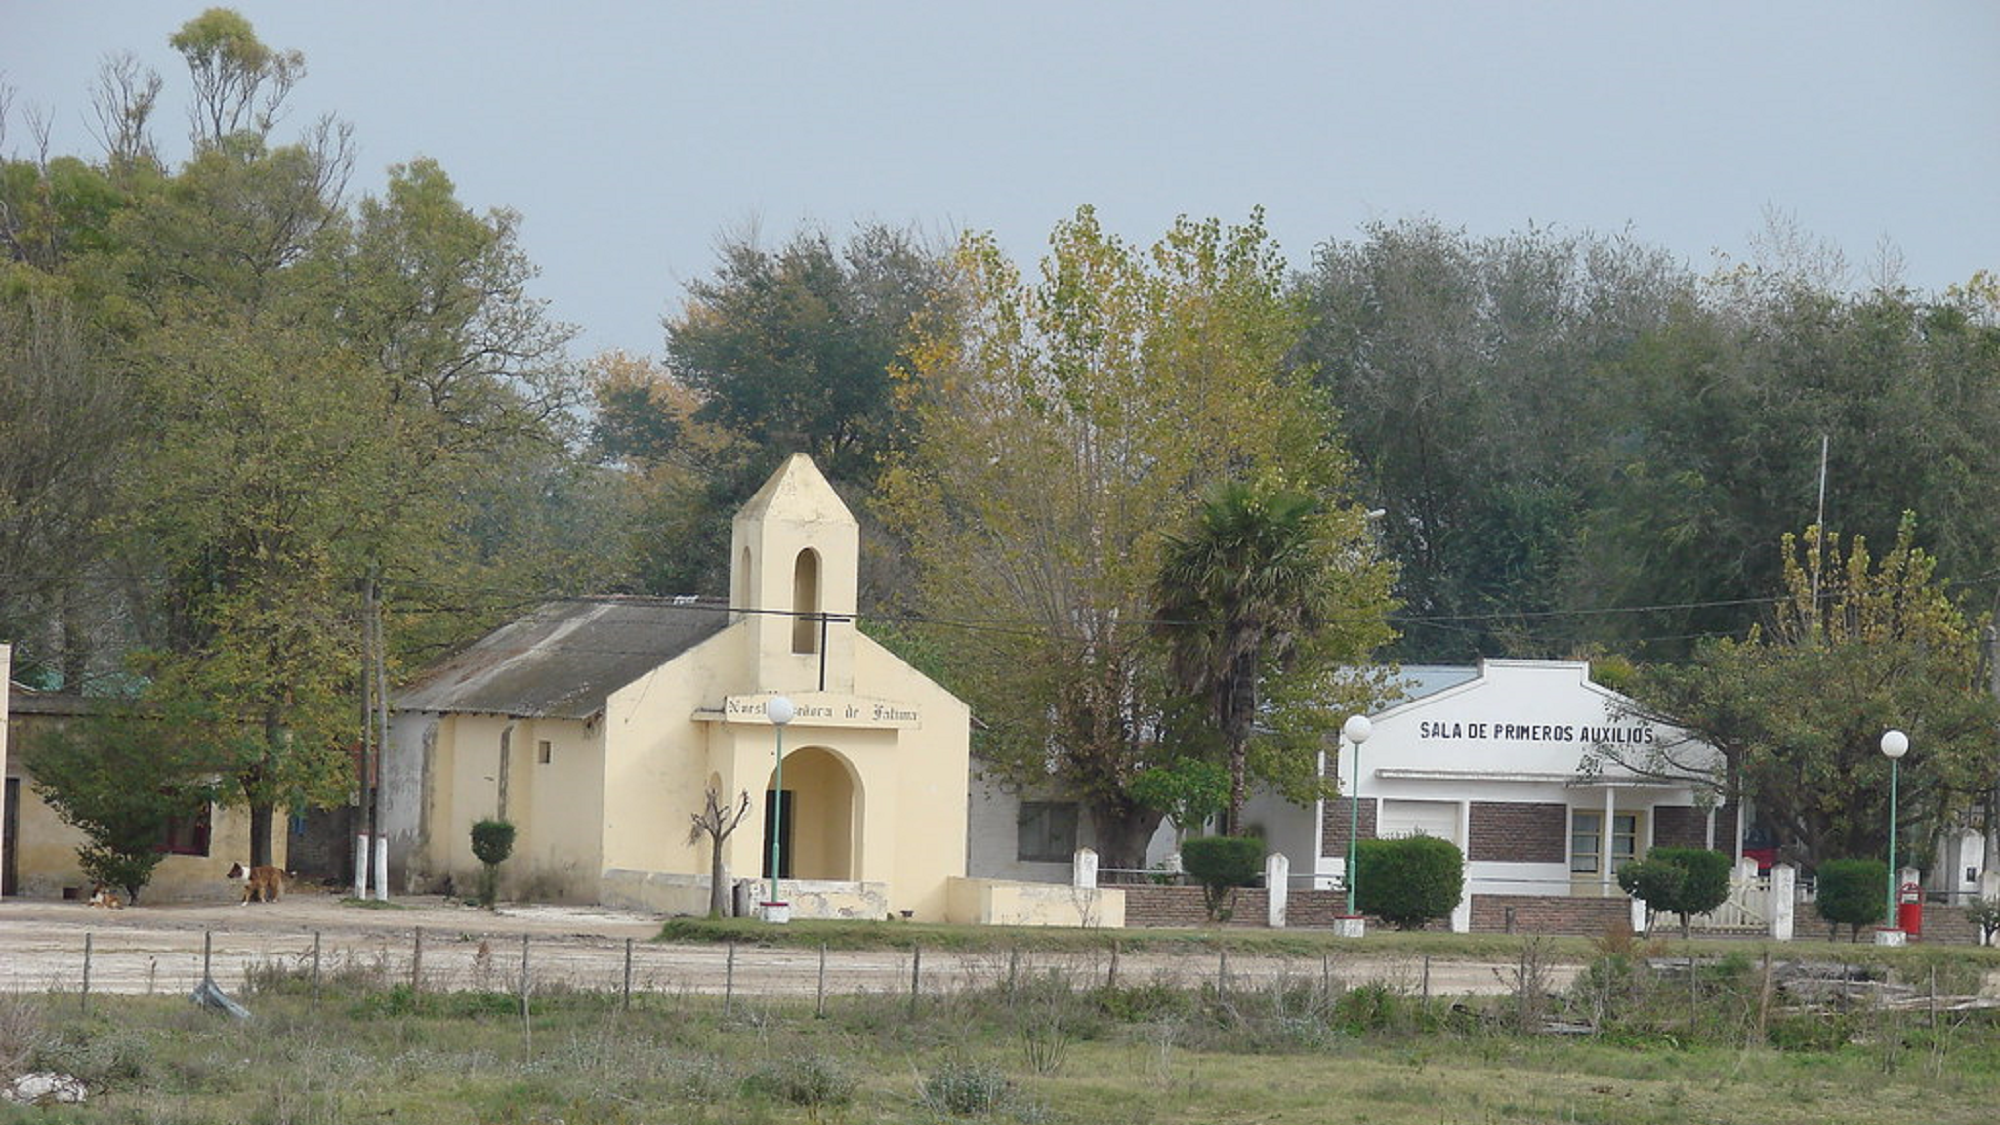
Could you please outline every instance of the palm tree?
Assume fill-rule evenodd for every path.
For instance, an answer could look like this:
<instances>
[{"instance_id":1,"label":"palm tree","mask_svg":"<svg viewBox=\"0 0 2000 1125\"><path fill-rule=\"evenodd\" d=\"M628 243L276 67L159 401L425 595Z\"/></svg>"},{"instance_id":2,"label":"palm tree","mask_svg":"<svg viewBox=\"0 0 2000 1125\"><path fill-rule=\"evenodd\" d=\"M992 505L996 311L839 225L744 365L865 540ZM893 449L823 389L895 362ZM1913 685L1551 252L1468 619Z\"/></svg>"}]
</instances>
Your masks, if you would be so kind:
<instances>
[{"instance_id":1,"label":"palm tree","mask_svg":"<svg viewBox=\"0 0 2000 1125\"><path fill-rule=\"evenodd\" d=\"M1168 535L1162 568L1155 586L1156 632L1170 642L1169 671L1179 690L1218 734L1225 748L1230 779L1228 827L1239 831L1246 794L1249 744L1258 716L1260 687L1268 673L1289 666L1301 643L1327 626L1333 593L1331 556L1314 497L1279 487L1265 487L1228 479L1209 489L1186 535Z\"/></svg>"}]
</instances>

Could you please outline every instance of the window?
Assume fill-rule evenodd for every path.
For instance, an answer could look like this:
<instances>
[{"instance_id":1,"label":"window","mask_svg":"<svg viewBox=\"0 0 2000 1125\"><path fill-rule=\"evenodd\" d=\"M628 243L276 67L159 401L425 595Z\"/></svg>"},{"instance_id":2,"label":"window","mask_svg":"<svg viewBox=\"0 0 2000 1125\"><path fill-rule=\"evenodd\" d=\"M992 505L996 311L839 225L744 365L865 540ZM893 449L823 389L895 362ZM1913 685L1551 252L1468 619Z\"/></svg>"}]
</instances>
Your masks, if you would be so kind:
<instances>
[{"instance_id":1,"label":"window","mask_svg":"<svg viewBox=\"0 0 2000 1125\"><path fill-rule=\"evenodd\" d=\"M1076 850L1078 809L1075 803L1030 801L1022 803L1018 816L1017 859L1022 862L1071 862Z\"/></svg>"},{"instance_id":2,"label":"window","mask_svg":"<svg viewBox=\"0 0 2000 1125\"><path fill-rule=\"evenodd\" d=\"M793 598L793 634L792 651L796 654L811 654L819 652L819 628L820 560L817 552L810 548L800 552L795 562Z\"/></svg>"},{"instance_id":3,"label":"window","mask_svg":"<svg viewBox=\"0 0 2000 1125\"><path fill-rule=\"evenodd\" d=\"M539 764L547 765L552 763L552 742L548 740L537 740L537 759Z\"/></svg>"},{"instance_id":4,"label":"window","mask_svg":"<svg viewBox=\"0 0 2000 1125\"><path fill-rule=\"evenodd\" d=\"M184 816L173 817L168 820L158 847L159 851L174 855L208 856L210 852L211 818L211 805L204 801L196 811Z\"/></svg>"},{"instance_id":5,"label":"window","mask_svg":"<svg viewBox=\"0 0 2000 1125\"><path fill-rule=\"evenodd\" d=\"M1598 813L1573 812L1571 820L1569 868L1573 874L1598 874L1601 849L1602 816Z\"/></svg>"},{"instance_id":6,"label":"window","mask_svg":"<svg viewBox=\"0 0 2000 1125\"><path fill-rule=\"evenodd\" d=\"M1602 874L1603 870L1600 865L1604 858L1604 815L1600 812L1573 811L1571 818L1569 870L1574 874ZM1610 871L1615 872L1618 866L1635 858L1637 854L1638 813L1614 813L1611 819Z\"/></svg>"}]
</instances>

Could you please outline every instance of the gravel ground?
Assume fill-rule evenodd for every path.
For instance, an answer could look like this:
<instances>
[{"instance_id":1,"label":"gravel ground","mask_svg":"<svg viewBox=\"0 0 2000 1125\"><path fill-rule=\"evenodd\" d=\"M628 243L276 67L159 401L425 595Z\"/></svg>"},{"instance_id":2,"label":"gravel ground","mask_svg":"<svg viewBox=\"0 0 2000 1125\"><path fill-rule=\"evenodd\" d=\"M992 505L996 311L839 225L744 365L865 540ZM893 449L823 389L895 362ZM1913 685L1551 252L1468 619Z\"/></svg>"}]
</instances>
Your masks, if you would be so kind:
<instances>
[{"instance_id":1,"label":"gravel ground","mask_svg":"<svg viewBox=\"0 0 2000 1125\"><path fill-rule=\"evenodd\" d=\"M234 994L252 969L278 966L310 974L316 947L322 975L362 972L399 982L420 974L423 988L515 990L521 983L524 956L531 986L620 990L629 970L634 991L762 995L909 991L913 975L925 993L1000 983L1011 974L1062 972L1079 982L1105 980L1115 971L1109 954L1019 954L923 952L919 964L908 950L835 951L822 955L816 950L655 943L662 916L585 907L506 905L491 913L433 896L395 899L386 909L359 906L335 896L301 889L270 905L167 904L107 910L72 902L0 900L0 989L11 991L82 990L107 993L188 993L203 977L204 955L217 985ZM1515 966L1363 954L1328 959L1123 954L1114 968L1121 982L1163 981L1189 985L1227 973L1231 986L1252 987L1285 978L1319 981L1324 973L1343 985L1382 982L1396 986L1440 996L1512 992ZM1548 988L1565 987L1574 968L1556 965L1547 971Z\"/></svg>"}]
</instances>

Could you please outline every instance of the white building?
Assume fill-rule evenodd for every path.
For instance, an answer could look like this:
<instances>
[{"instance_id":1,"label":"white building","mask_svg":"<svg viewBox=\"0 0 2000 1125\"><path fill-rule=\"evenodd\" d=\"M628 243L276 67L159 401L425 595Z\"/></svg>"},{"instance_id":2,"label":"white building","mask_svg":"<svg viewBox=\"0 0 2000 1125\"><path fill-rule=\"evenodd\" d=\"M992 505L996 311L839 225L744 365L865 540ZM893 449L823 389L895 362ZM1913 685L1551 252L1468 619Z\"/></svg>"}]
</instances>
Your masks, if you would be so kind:
<instances>
[{"instance_id":1,"label":"white building","mask_svg":"<svg viewBox=\"0 0 2000 1125\"><path fill-rule=\"evenodd\" d=\"M1246 819L1262 826L1272 850L1285 853L1316 888L1341 885L1352 827L1364 840L1422 833L1456 842L1467 858L1467 894L1617 896L1616 867L1656 846L1700 846L1735 852L1738 829L1734 809L1713 808L1714 796L1685 781L1649 777L1624 763L1667 755L1690 767L1713 763L1717 752L1677 729L1635 718L1626 698L1590 680L1586 662L1487 660L1476 668L1412 667L1403 671L1404 698L1371 715L1372 731L1359 748L1344 739L1324 764L1327 777L1340 779L1341 796L1306 810L1265 795L1253 802Z\"/></svg>"},{"instance_id":2,"label":"white building","mask_svg":"<svg viewBox=\"0 0 2000 1125\"><path fill-rule=\"evenodd\" d=\"M1342 886L1351 824L1365 840L1423 833L1454 841L1467 855L1467 895L1617 896L1615 866L1657 845L1700 846L1733 851L1739 832L1734 808L1712 808L1713 796L1688 783L1647 777L1619 762L1664 750L1691 767L1713 762L1716 751L1673 728L1629 718L1630 701L1591 680L1586 662L1489 660L1478 666L1409 666L1397 678L1400 695L1370 715L1374 729L1361 748L1357 807L1349 802L1355 747L1345 741L1323 761L1323 774L1340 782L1341 797L1302 807L1261 791L1246 806L1246 826L1289 860L1295 886L1327 889ZM1088 811L1054 793L1014 793L976 779L971 799L971 874L993 877L1058 881L1069 877L1069 852L1092 842ZM1149 865L1159 863L1174 848L1171 827L1163 827L1148 852Z\"/></svg>"}]
</instances>

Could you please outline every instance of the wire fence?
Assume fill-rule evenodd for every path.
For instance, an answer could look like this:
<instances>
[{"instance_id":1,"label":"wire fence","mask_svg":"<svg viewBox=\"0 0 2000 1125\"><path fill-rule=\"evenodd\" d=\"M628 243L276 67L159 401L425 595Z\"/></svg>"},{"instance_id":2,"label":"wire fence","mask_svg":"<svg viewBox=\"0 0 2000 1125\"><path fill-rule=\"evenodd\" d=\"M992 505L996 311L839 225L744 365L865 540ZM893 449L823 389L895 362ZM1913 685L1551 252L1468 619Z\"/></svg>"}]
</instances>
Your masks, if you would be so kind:
<instances>
[{"instance_id":1,"label":"wire fence","mask_svg":"<svg viewBox=\"0 0 2000 1125\"><path fill-rule=\"evenodd\" d=\"M276 986L322 992L404 988L416 993L470 991L511 994L587 991L614 995L627 1007L638 997L780 998L812 1002L817 1010L838 995L906 996L911 1002L973 990L1013 990L1030 981L1059 980L1071 988L1150 986L1223 991L1306 985L1331 989L1372 982L1423 995L1501 994L1510 987L1494 964L1420 955L1249 955L1222 947L1197 951L1131 954L1115 943L1094 951L968 951L924 948L853 950L726 944L695 946L577 936L499 935L478 938L421 929L332 942L321 932L284 935L204 931L200 950L162 948L159 940L117 932L85 932L77 946L0 969L0 986L9 991L74 994L84 1006L100 995L192 995L206 986L232 993Z\"/></svg>"}]
</instances>

